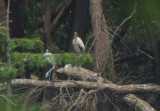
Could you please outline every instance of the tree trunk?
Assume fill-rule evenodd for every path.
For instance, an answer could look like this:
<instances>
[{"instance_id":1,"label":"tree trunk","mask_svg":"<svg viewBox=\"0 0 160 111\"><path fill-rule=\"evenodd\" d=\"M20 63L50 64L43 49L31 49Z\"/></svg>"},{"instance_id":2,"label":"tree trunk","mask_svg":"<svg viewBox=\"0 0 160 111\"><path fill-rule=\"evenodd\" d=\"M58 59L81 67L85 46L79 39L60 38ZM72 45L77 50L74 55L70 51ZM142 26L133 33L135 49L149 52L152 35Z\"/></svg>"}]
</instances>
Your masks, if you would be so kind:
<instances>
[{"instance_id":1,"label":"tree trunk","mask_svg":"<svg viewBox=\"0 0 160 111\"><path fill-rule=\"evenodd\" d=\"M46 47L45 45L46 49L47 49L51 52L52 45L51 38L51 27L50 23L51 25L50 19L51 21L51 0L46 0L46 8L45 21L45 30L46 36L45 43Z\"/></svg>"},{"instance_id":2,"label":"tree trunk","mask_svg":"<svg viewBox=\"0 0 160 111\"><path fill-rule=\"evenodd\" d=\"M14 37L19 38L24 37L24 30L23 17L22 12L24 5L23 3L25 2L22 0L11 0L10 3L11 1L10 5L11 3L10 8L10 37L12 38Z\"/></svg>"},{"instance_id":3,"label":"tree trunk","mask_svg":"<svg viewBox=\"0 0 160 111\"><path fill-rule=\"evenodd\" d=\"M95 59L94 64L94 69L92 69L96 72L101 73L106 69L106 54L111 41L110 42L110 38L108 34L104 32L105 31L103 30L108 31L108 28L106 24L105 18L103 14L101 3L102 3L102 0L90 0L90 8L92 24L93 37L95 38L95 47L94 47L95 49L94 54L95 52L94 59ZM114 70L113 72L114 69L112 69L111 71L113 74ZM109 68L114 68L112 63L112 67ZM109 51L108 51L109 53L111 52ZM112 59L111 61L113 62Z\"/></svg>"},{"instance_id":4,"label":"tree trunk","mask_svg":"<svg viewBox=\"0 0 160 111\"><path fill-rule=\"evenodd\" d=\"M6 9L5 2L6 1L2 0L0 2L0 26L6 26Z\"/></svg>"},{"instance_id":5,"label":"tree trunk","mask_svg":"<svg viewBox=\"0 0 160 111\"><path fill-rule=\"evenodd\" d=\"M10 40L10 31L9 33L10 29L10 4L11 4L10 0L8 0L7 13L7 19L6 17L7 23L7 27L9 31L8 32L7 39L6 37L7 43L7 55L6 53L7 57L7 61L8 69L9 71L7 72L10 72L11 62L11 53ZM8 74L7 75L8 77Z\"/></svg>"},{"instance_id":6,"label":"tree trunk","mask_svg":"<svg viewBox=\"0 0 160 111\"><path fill-rule=\"evenodd\" d=\"M89 11L89 0L74 0L73 3L74 5L73 6L72 21L70 36L69 41L69 49L70 51L73 50L72 44L73 36L74 32L77 32L80 38L82 38L83 42L85 42L85 38L87 31L87 23Z\"/></svg>"},{"instance_id":7,"label":"tree trunk","mask_svg":"<svg viewBox=\"0 0 160 111\"><path fill-rule=\"evenodd\" d=\"M0 26L6 26L6 14L7 16L6 11L7 13L6 9L5 2L4 0L0 0ZM3 51L2 53L2 48L0 44L0 57L4 57L5 53Z\"/></svg>"},{"instance_id":8,"label":"tree trunk","mask_svg":"<svg viewBox=\"0 0 160 111\"><path fill-rule=\"evenodd\" d=\"M6 40L7 38L7 61L8 69L7 78L11 78L9 76L9 74L11 71L11 54L10 39L10 33L8 30L8 34ZM10 4L11 4L10 0L8 0L7 11L7 19L6 17L7 23L7 27L9 31L10 29L9 24L10 26L10 20L9 22L10 18L10 13L9 15L10 9ZM12 91L11 84L10 80L7 85L7 96L10 98ZM11 107L12 108L10 103L11 102L7 101L6 111L11 111Z\"/></svg>"},{"instance_id":9,"label":"tree trunk","mask_svg":"<svg viewBox=\"0 0 160 111\"><path fill-rule=\"evenodd\" d=\"M10 99L12 95L12 86L10 80L7 84L7 97ZM12 105L8 100L6 106L6 111L11 111L12 107Z\"/></svg>"}]
</instances>

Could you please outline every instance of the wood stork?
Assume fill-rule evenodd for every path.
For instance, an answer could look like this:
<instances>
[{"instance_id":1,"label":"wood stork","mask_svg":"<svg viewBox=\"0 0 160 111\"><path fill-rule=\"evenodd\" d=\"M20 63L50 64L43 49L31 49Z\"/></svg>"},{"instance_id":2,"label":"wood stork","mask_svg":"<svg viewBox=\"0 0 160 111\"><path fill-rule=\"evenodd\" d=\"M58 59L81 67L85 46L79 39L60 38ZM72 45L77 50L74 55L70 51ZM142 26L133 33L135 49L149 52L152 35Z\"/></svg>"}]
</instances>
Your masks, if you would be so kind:
<instances>
[{"instance_id":1,"label":"wood stork","mask_svg":"<svg viewBox=\"0 0 160 111\"><path fill-rule=\"evenodd\" d=\"M78 33L76 32L74 32L74 38L72 42L74 48L77 54L78 55L80 55L83 51L84 53L85 48L84 50L84 44L82 40L81 40L79 36L78 38Z\"/></svg>"},{"instance_id":2,"label":"wood stork","mask_svg":"<svg viewBox=\"0 0 160 111\"><path fill-rule=\"evenodd\" d=\"M78 56L83 52L85 51L84 44L82 40L81 40L79 36L78 38L78 33L76 32L74 32L74 38L72 42L74 48L76 53L77 53ZM79 62L79 67L81 67L80 63L80 59L79 57L78 64Z\"/></svg>"},{"instance_id":3,"label":"wood stork","mask_svg":"<svg viewBox=\"0 0 160 111\"><path fill-rule=\"evenodd\" d=\"M45 74L45 78L48 78L48 76L50 81L50 73L55 67L56 61L55 63L55 58L53 54L48 52L48 50L46 50L45 54L43 56L47 62L51 65L52 65L52 68Z\"/></svg>"}]
</instances>

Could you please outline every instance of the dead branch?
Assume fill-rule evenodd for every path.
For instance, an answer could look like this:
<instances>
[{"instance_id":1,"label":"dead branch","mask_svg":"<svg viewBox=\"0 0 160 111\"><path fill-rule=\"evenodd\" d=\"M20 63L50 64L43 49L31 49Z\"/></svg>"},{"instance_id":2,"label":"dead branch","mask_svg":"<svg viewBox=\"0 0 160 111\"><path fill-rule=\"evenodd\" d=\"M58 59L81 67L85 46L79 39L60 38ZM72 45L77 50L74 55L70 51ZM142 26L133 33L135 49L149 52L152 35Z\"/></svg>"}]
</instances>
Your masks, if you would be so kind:
<instances>
[{"instance_id":1,"label":"dead branch","mask_svg":"<svg viewBox=\"0 0 160 111\"><path fill-rule=\"evenodd\" d=\"M141 99L132 94L130 94L126 95L123 99L129 106L134 107L132 108L136 111L157 111L152 107L148 104L148 103Z\"/></svg>"},{"instance_id":2,"label":"dead branch","mask_svg":"<svg viewBox=\"0 0 160 111\"><path fill-rule=\"evenodd\" d=\"M51 12L51 16L53 16L60 12L62 8L63 8L66 3L67 1L68 3L68 0L64 0L64 1L57 5L58 6L52 7ZM45 14L43 15L39 18L38 19L39 23L41 24L45 22Z\"/></svg>"},{"instance_id":3,"label":"dead branch","mask_svg":"<svg viewBox=\"0 0 160 111\"><path fill-rule=\"evenodd\" d=\"M106 60L105 64L101 73L103 73L104 70L107 65L108 65L109 61L110 53L109 53L112 47L113 39L114 41L115 36L124 23L125 23L130 19L131 19L134 14L136 10L136 4L135 7L133 11L130 16L129 16L122 21L121 23L116 29L111 37L110 43L107 50L106 56ZM103 28L103 31L108 34L110 34L110 33Z\"/></svg>"},{"instance_id":4,"label":"dead branch","mask_svg":"<svg viewBox=\"0 0 160 111\"><path fill-rule=\"evenodd\" d=\"M58 23L60 17L62 17L62 15L63 15L65 10L70 4L72 0L65 0L64 5L58 14L53 21L53 24L52 22L51 28L54 28Z\"/></svg>"},{"instance_id":5,"label":"dead branch","mask_svg":"<svg viewBox=\"0 0 160 111\"><path fill-rule=\"evenodd\" d=\"M51 23L51 28L53 28L58 24L59 18L63 16L65 9L70 6L72 0L65 0L58 5L57 6L52 8L51 11L51 16L57 15L56 16L54 19L52 25ZM39 24L43 24L45 21L45 17L46 19L45 13L42 17L38 18Z\"/></svg>"},{"instance_id":6,"label":"dead branch","mask_svg":"<svg viewBox=\"0 0 160 111\"><path fill-rule=\"evenodd\" d=\"M68 109L68 111L71 111L73 107L77 105L78 103L82 98L82 94L84 93L84 89L81 89L80 93L75 101Z\"/></svg>"}]
</instances>

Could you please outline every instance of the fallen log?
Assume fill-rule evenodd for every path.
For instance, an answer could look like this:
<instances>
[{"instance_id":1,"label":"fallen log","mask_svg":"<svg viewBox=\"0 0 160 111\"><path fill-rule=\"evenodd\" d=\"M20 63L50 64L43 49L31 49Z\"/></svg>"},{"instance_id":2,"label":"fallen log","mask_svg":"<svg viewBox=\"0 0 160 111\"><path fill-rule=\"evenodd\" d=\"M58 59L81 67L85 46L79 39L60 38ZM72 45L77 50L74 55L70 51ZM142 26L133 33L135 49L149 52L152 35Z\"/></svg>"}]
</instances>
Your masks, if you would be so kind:
<instances>
[{"instance_id":1,"label":"fallen log","mask_svg":"<svg viewBox=\"0 0 160 111\"><path fill-rule=\"evenodd\" d=\"M136 111L157 111L152 107L148 104L148 103L141 99L132 94L130 94L126 95L123 99L124 101Z\"/></svg>"},{"instance_id":2,"label":"fallen log","mask_svg":"<svg viewBox=\"0 0 160 111\"><path fill-rule=\"evenodd\" d=\"M62 88L64 87L65 88L76 88L93 89L104 90L111 91L111 92L119 94L119 93L123 94L134 93L160 93L160 86L153 84L138 84L122 85L110 84L94 82L80 81L69 80L65 81L56 81L52 83L53 82L47 81L34 80L28 79L13 79L11 82L12 85L30 85L44 87Z\"/></svg>"},{"instance_id":3,"label":"fallen log","mask_svg":"<svg viewBox=\"0 0 160 111\"><path fill-rule=\"evenodd\" d=\"M56 70L56 73L61 74L61 75L64 74L70 77L74 78L78 80L89 81L93 81L93 82L97 81L98 77L98 73L93 72L89 70L85 69L81 67L74 67L70 64L66 64L64 68L58 68L60 69Z\"/></svg>"}]
</instances>

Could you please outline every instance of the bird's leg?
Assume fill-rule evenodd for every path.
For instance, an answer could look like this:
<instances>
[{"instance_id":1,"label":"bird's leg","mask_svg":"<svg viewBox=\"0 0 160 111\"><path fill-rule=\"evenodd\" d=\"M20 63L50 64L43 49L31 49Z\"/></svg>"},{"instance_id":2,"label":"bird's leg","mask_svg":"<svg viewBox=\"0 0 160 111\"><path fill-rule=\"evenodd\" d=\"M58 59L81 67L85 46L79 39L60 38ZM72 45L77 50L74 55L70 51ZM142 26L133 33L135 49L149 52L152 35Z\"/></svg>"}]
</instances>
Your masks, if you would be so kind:
<instances>
[{"instance_id":1,"label":"bird's leg","mask_svg":"<svg viewBox=\"0 0 160 111\"><path fill-rule=\"evenodd\" d=\"M54 66L47 72L45 77L47 78L49 75L49 81L50 79L50 72L56 67Z\"/></svg>"},{"instance_id":2,"label":"bird's leg","mask_svg":"<svg viewBox=\"0 0 160 111\"><path fill-rule=\"evenodd\" d=\"M52 72L49 72L49 82L50 80L50 73Z\"/></svg>"},{"instance_id":3,"label":"bird's leg","mask_svg":"<svg viewBox=\"0 0 160 111\"><path fill-rule=\"evenodd\" d=\"M82 55L78 55L78 68L82 67L81 66L80 62L81 56Z\"/></svg>"}]
</instances>

